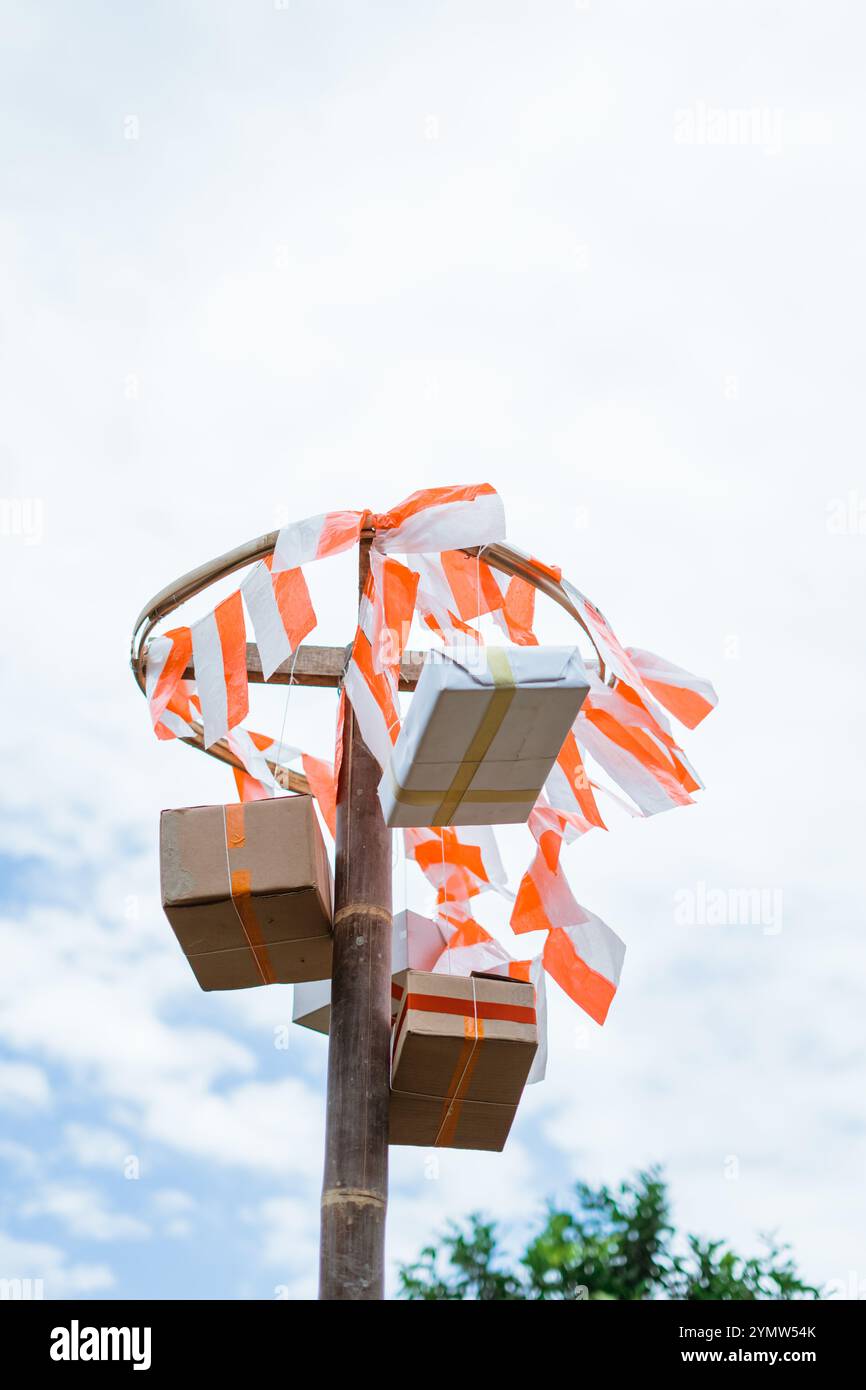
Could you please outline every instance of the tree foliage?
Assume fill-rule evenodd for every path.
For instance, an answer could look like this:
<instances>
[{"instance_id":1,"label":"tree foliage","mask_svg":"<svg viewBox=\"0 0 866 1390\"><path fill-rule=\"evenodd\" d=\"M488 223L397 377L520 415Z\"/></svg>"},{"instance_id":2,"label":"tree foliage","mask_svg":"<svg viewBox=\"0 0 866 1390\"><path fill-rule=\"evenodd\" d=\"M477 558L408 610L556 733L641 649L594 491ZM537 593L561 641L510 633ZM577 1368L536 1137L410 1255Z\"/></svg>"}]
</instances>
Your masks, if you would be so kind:
<instances>
[{"instance_id":1,"label":"tree foliage","mask_svg":"<svg viewBox=\"0 0 866 1390\"><path fill-rule=\"evenodd\" d=\"M763 1237L763 1253L749 1258L737 1254L725 1241L678 1233L671 1220L667 1183L655 1167L614 1188L577 1183L574 1202L567 1206L549 1205L541 1228L515 1261L502 1248L498 1224L473 1213L462 1226L452 1224L441 1238L441 1245L423 1248L418 1260L400 1269L400 1297L412 1300L648 1300L652 1299L709 1300L801 1299L818 1297L818 1289L802 1281L787 1246L781 1245L772 1237Z\"/></svg>"}]
</instances>

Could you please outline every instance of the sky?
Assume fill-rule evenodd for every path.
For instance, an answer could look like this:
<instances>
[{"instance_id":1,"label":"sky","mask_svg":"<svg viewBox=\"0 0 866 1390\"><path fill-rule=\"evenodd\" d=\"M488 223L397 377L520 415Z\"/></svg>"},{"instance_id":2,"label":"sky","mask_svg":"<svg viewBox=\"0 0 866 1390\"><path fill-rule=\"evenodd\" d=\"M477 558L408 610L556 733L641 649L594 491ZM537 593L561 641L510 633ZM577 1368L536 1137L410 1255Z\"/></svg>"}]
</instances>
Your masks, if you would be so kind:
<instances>
[{"instance_id":1,"label":"sky","mask_svg":"<svg viewBox=\"0 0 866 1390\"><path fill-rule=\"evenodd\" d=\"M866 501L858 342L862 320L863 14L855 3L563 0L359 5L331 0L157 0L145 7L6 0L0 11L0 392L0 573L4 597L0 952L0 1278L42 1279L45 1297L288 1298L315 1296L327 1043L290 1023L291 986L201 994L160 909L157 839L161 808L232 800L233 779L213 760L155 739L127 662L132 621L150 595L191 567L288 520L342 507L383 510L421 486L490 481L504 497L510 541L554 564L603 608L620 637L714 680L720 706L683 744L707 786L695 806L588 835L564 852L574 893L627 942L622 988L601 1030L552 985L549 1076L526 1093L504 1154L392 1149L388 1278L447 1222L478 1209L502 1221L511 1244L579 1179L614 1183L653 1162L665 1165L678 1224L753 1253L763 1230L791 1241L804 1274L846 1296L866 1296L862 859L862 601L866 564ZM330 691L256 691L253 726L330 757L336 699ZM353 559L345 555L309 573L322 642L346 643L353 633ZM762 906L716 926L701 921L706 894L751 889ZM501 837L514 887L531 856L525 829ZM561 611L539 607L542 640L578 640ZM424 908L423 885L398 871L395 898ZM200 617L225 587L188 608Z\"/></svg>"}]
</instances>

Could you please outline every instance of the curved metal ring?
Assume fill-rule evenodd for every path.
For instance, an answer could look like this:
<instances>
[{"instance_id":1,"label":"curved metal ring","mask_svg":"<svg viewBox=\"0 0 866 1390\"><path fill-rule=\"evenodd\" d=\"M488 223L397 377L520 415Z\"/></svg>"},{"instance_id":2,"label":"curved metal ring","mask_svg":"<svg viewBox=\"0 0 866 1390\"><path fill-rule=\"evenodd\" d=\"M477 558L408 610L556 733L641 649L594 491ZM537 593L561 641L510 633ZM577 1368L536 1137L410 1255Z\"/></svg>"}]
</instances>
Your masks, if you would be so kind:
<instances>
[{"instance_id":1,"label":"curved metal ring","mask_svg":"<svg viewBox=\"0 0 866 1390\"><path fill-rule=\"evenodd\" d=\"M146 688L147 641L157 624L183 604L226 576L272 554L280 532L273 531L255 538L215 559L202 564L168 585L151 598L138 615L132 633L130 658L133 675L143 694ZM600 676L605 677L605 664L594 637L572 602L562 584L541 564L504 541L480 547L465 548L464 553L474 557L483 555L485 563L507 575L523 579L555 602L574 618L588 637L598 655ZM243 767L224 740L205 748L202 727L193 722L194 737L180 740L238 769ZM280 784L292 792L309 790L306 778L279 765L268 763Z\"/></svg>"}]
</instances>

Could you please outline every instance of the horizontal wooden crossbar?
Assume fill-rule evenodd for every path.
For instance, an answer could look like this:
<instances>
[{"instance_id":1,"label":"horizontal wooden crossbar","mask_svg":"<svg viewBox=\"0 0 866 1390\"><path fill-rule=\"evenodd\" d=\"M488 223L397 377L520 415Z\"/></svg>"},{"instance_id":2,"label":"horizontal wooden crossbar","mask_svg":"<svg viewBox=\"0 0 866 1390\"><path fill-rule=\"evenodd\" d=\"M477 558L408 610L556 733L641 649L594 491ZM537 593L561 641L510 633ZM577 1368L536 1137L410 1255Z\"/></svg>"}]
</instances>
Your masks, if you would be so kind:
<instances>
[{"instance_id":1,"label":"horizontal wooden crossbar","mask_svg":"<svg viewBox=\"0 0 866 1390\"><path fill-rule=\"evenodd\" d=\"M297 685L321 688L337 688L341 683L349 655L349 648L301 644L294 657L287 660L265 681L262 671L260 654L256 644L248 642L246 656L248 681L254 684ZM414 691L425 659L425 652L404 652L400 670L399 687L401 691ZM184 679L194 679L194 665L190 662L184 673Z\"/></svg>"}]
</instances>

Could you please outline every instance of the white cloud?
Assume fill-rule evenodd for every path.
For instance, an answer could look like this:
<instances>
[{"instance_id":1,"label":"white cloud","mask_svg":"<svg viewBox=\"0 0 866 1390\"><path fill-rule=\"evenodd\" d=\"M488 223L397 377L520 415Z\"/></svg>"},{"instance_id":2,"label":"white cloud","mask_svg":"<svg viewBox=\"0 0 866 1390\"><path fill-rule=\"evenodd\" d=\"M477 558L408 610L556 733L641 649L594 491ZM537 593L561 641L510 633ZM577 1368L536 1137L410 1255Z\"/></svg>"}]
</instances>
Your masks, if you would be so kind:
<instances>
[{"instance_id":1,"label":"white cloud","mask_svg":"<svg viewBox=\"0 0 866 1390\"><path fill-rule=\"evenodd\" d=\"M43 1109L48 1105L51 1093L48 1079L42 1069L27 1063L5 1063L0 1063L0 1106L15 1108L21 1107Z\"/></svg>"},{"instance_id":2,"label":"white cloud","mask_svg":"<svg viewBox=\"0 0 866 1390\"><path fill-rule=\"evenodd\" d=\"M99 1167L121 1173L124 1162L130 1155L130 1145L118 1134L110 1130L79 1124L70 1124L64 1128L64 1137L68 1148L77 1163L83 1167Z\"/></svg>"},{"instance_id":3,"label":"white cloud","mask_svg":"<svg viewBox=\"0 0 866 1390\"><path fill-rule=\"evenodd\" d=\"M300 1196L275 1197L263 1201L257 1208L246 1213L247 1219L258 1228L259 1252L262 1263L273 1272L276 1282L291 1288L293 1297L314 1296L317 1283L319 1220L319 1205L311 1193Z\"/></svg>"},{"instance_id":4,"label":"white cloud","mask_svg":"<svg viewBox=\"0 0 866 1390\"><path fill-rule=\"evenodd\" d=\"M32 1148L16 1140L0 1140L0 1161L4 1162L18 1174L32 1176L38 1173L41 1161L40 1155Z\"/></svg>"},{"instance_id":5,"label":"white cloud","mask_svg":"<svg viewBox=\"0 0 866 1390\"><path fill-rule=\"evenodd\" d=\"M42 1281L42 1296L51 1299L80 1297L105 1292L115 1285L115 1276L107 1265L72 1261L66 1252L51 1244L21 1240L0 1231L0 1277L11 1280Z\"/></svg>"},{"instance_id":6,"label":"white cloud","mask_svg":"<svg viewBox=\"0 0 866 1390\"><path fill-rule=\"evenodd\" d=\"M160 1189L154 1194L153 1203L156 1209L164 1215L188 1214L196 1208L197 1204L195 1199L189 1194L180 1189Z\"/></svg>"},{"instance_id":7,"label":"white cloud","mask_svg":"<svg viewBox=\"0 0 866 1390\"><path fill-rule=\"evenodd\" d=\"M507 1227L521 1226L539 1213L543 1204L544 1172L525 1144L514 1131L502 1153L396 1148L391 1150L392 1193L389 1214L390 1228L389 1253L392 1263L412 1260L432 1233L442 1231L451 1220L460 1220L475 1210L502 1223L507 1240Z\"/></svg>"},{"instance_id":8,"label":"white cloud","mask_svg":"<svg viewBox=\"0 0 866 1390\"><path fill-rule=\"evenodd\" d=\"M153 1195L152 1205L162 1223L161 1228L164 1235L173 1239L186 1238L193 1234L195 1228L192 1218L197 1209L198 1204L190 1194L177 1189L161 1189Z\"/></svg>"},{"instance_id":9,"label":"white cloud","mask_svg":"<svg viewBox=\"0 0 866 1390\"><path fill-rule=\"evenodd\" d=\"M279 1174L284 1177L308 1171L312 1156L322 1153L323 1121L321 1101L307 1086L294 1078L273 1082L251 1082L220 1095L163 1086L155 1096L142 1121L147 1133L191 1156L240 1167L265 1174Z\"/></svg>"},{"instance_id":10,"label":"white cloud","mask_svg":"<svg viewBox=\"0 0 866 1390\"><path fill-rule=\"evenodd\" d=\"M88 1082L135 1117L139 1140L153 1140L184 1154L273 1173L297 1171L320 1146L321 1105L309 1086L295 1077L225 1086L226 1078L255 1070L256 1056L222 1030L171 1025L160 1015L177 994L174 973L153 968L154 960L140 960L140 946L127 936L116 937L90 919L49 912L39 914L39 939L29 923L7 924L7 960L14 963L16 973L4 976L7 986L0 1032L13 1047L35 1051ZM122 1159L120 1141L73 1126L69 1138L83 1163ZM188 968L167 938L155 954L156 964L166 948L173 947L182 980ZM273 1038L263 1037L259 1045L273 1055ZM91 968L98 951L99 969Z\"/></svg>"},{"instance_id":11,"label":"white cloud","mask_svg":"<svg viewBox=\"0 0 866 1390\"><path fill-rule=\"evenodd\" d=\"M142 1239L150 1234L149 1228L144 1222L128 1215L110 1210L105 1204L102 1196L95 1188L52 1184L44 1188L39 1196L25 1200L21 1206L21 1214L26 1218L46 1218L55 1221L65 1229L69 1235L86 1240L105 1242Z\"/></svg>"}]
</instances>

